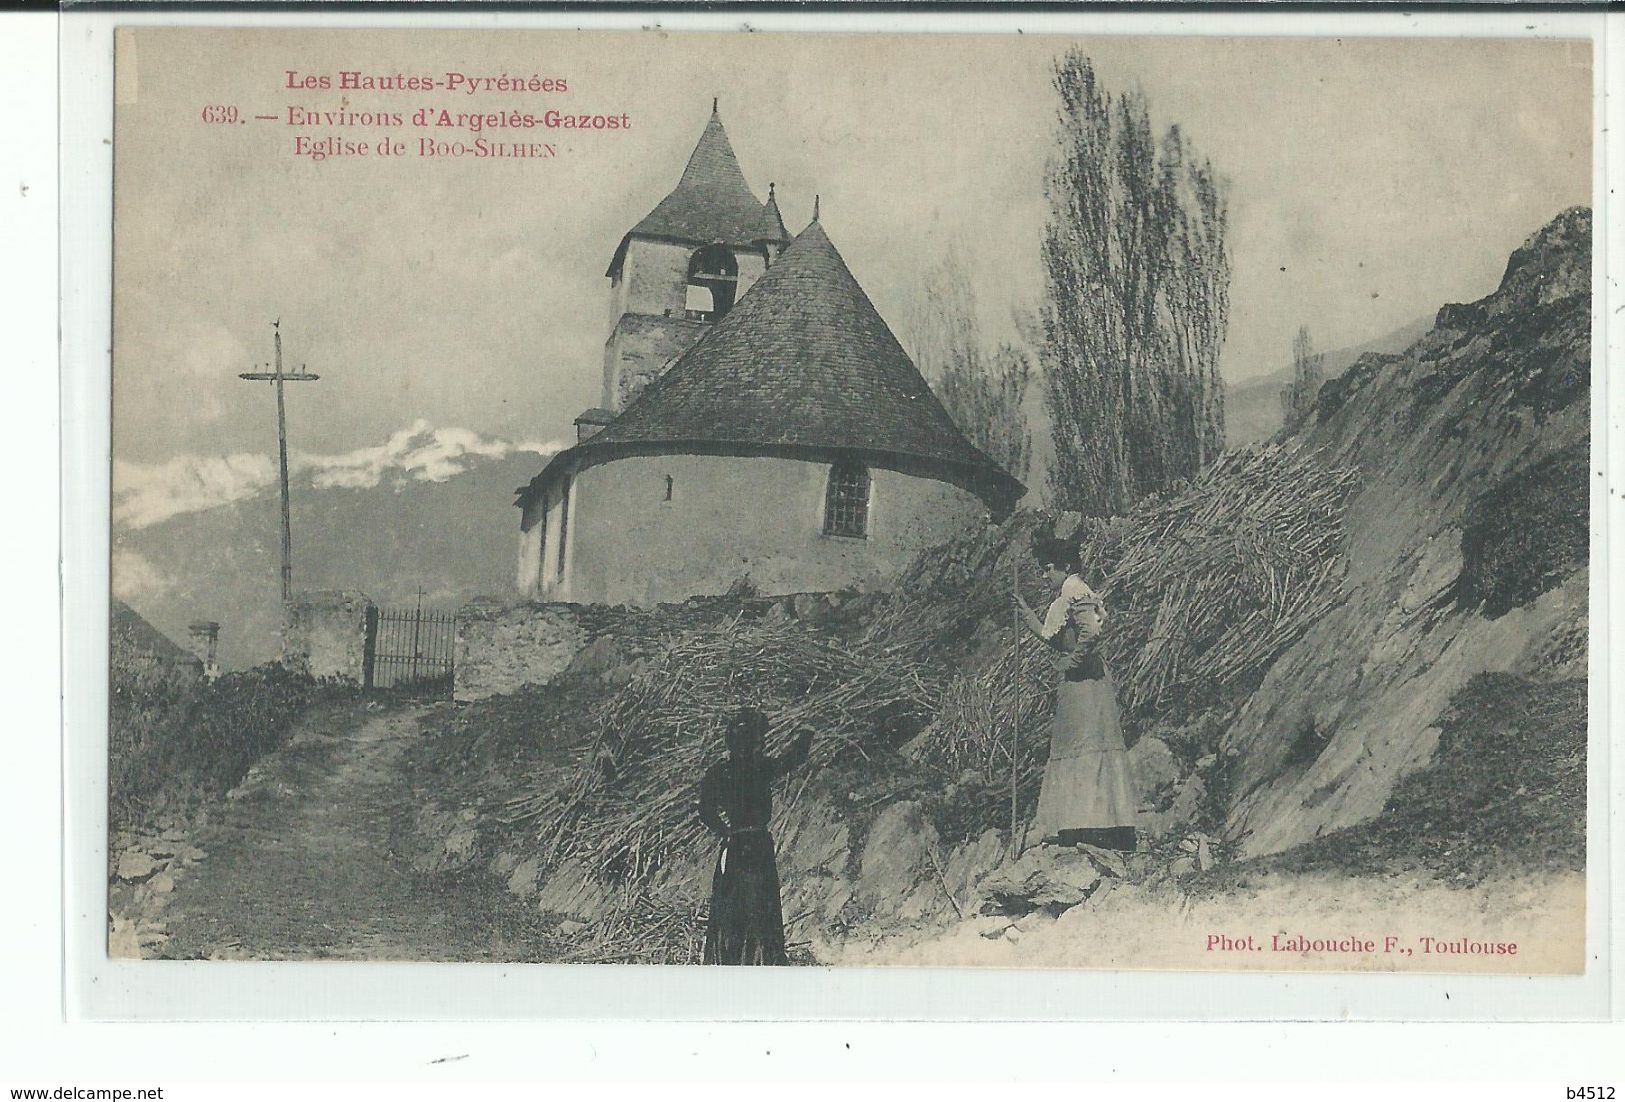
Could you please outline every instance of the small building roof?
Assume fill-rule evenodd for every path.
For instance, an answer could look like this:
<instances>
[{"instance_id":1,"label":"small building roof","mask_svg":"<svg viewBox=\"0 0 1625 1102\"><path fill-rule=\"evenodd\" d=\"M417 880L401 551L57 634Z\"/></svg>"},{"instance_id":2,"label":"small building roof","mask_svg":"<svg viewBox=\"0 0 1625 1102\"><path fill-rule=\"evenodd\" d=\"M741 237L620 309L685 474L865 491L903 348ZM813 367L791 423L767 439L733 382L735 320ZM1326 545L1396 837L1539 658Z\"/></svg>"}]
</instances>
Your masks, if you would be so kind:
<instances>
[{"instance_id":1,"label":"small building roof","mask_svg":"<svg viewBox=\"0 0 1625 1102\"><path fill-rule=\"evenodd\" d=\"M166 665L194 666L201 671L203 661L190 651L174 642L122 600L115 597L110 599L110 627L112 635Z\"/></svg>"},{"instance_id":2,"label":"small building roof","mask_svg":"<svg viewBox=\"0 0 1625 1102\"><path fill-rule=\"evenodd\" d=\"M611 422L583 443L558 454L522 497L523 504L558 471L607 451L679 451L687 447L777 451L837 449L925 462L927 466L967 476L1013 501L1024 490L1020 483L964 437L859 284L818 221L807 227L735 306Z\"/></svg>"},{"instance_id":3,"label":"small building roof","mask_svg":"<svg viewBox=\"0 0 1625 1102\"><path fill-rule=\"evenodd\" d=\"M773 195L766 204L757 199L744 176L714 103L711 115L676 187L621 239L605 275L615 276L623 262L628 244L633 237L647 237L700 245L720 243L751 248L765 243L782 244L788 239Z\"/></svg>"}]
</instances>

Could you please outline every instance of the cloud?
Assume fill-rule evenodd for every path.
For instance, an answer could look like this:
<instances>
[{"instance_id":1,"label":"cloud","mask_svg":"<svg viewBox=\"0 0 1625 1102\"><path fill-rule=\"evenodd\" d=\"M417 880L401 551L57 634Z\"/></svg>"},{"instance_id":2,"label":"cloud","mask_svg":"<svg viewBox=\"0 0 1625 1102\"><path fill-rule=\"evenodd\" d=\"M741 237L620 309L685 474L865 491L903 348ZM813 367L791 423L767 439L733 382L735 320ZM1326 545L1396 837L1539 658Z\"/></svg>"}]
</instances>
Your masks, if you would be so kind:
<instances>
[{"instance_id":1,"label":"cloud","mask_svg":"<svg viewBox=\"0 0 1625 1102\"><path fill-rule=\"evenodd\" d=\"M175 583L149 560L134 551L120 548L114 548L111 561L111 586L114 596L123 601L138 603L144 599L160 595L172 588Z\"/></svg>"},{"instance_id":2,"label":"cloud","mask_svg":"<svg viewBox=\"0 0 1625 1102\"><path fill-rule=\"evenodd\" d=\"M115 460L113 467L113 526L128 529L144 528L179 515L221 507L252 497L276 481L276 462L269 456L241 453L223 457L180 455L158 464L138 464Z\"/></svg>"},{"instance_id":3,"label":"cloud","mask_svg":"<svg viewBox=\"0 0 1625 1102\"><path fill-rule=\"evenodd\" d=\"M411 482L444 482L470 469L478 459L499 459L525 452L548 458L565 446L559 442L516 442L484 437L471 430L453 427L433 428L422 419L393 434L383 443L333 455L295 453L289 457L292 474L307 476L314 488L370 489L387 480L398 490ZM270 456L242 453L220 457L181 455L153 465L115 460L113 474L113 521L116 528L141 529L180 515L228 506L248 499L276 485L276 460Z\"/></svg>"},{"instance_id":4,"label":"cloud","mask_svg":"<svg viewBox=\"0 0 1625 1102\"><path fill-rule=\"evenodd\" d=\"M405 476L417 481L443 482L469 469L475 458L501 459L516 453L532 452L547 458L562 448L561 443L516 443L485 437L465 428L432 428L421 418L411 426L392 434L385 443L334 456L297 455L292 462L296 470L308 472L316 488L370 488L378 485L386 476Z\"/></svg>"}]
</instances>

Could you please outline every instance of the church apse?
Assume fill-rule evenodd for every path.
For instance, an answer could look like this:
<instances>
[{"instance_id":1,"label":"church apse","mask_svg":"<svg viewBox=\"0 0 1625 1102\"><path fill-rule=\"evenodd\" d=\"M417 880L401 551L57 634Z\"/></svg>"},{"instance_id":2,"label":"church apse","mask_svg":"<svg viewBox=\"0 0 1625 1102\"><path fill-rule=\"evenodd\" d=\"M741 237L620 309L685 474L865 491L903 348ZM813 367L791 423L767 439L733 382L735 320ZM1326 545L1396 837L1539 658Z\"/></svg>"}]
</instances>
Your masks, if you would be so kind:
<instances>
[{"instance_id":1,"label":"church apse","mask_svg":"<svg viewBox=\"0 0 1625 1102\"><path fill-rule=\"evenodd\" d=\"M527 597L555 602L649 605L726 592L743 579L764 595L883 587L921 551L1011 510L1025 488L965 439L876 310L820 223L816 198L812 223L790 241L771 185L764 203L750 190L714 109L677 187L622 238L609 264L611 329L604 348L602 405L577 418L578 442L555 457L518 496L522 512L519 587Z\"/></svg>"}]
</instances>

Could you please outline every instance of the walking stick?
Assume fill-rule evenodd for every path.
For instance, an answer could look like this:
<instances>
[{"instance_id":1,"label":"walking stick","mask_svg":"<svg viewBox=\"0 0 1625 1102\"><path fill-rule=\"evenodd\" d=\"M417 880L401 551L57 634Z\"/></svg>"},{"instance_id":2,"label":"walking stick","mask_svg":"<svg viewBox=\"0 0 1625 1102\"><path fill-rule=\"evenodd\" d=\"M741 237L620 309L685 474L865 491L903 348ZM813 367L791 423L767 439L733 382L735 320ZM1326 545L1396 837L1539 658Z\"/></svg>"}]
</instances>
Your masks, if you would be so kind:
<instances>
[{"instance_id":1,"label":"walking stick","mask_svg":"<svg viewBox=\"0 0 1625 1102\"><path fill-rule=\"evenodd\" d=\"M1014 668L1013 715L1011 756L1010 805L1011 824L1010 835L1010 857L1018 857L1020 853L1018 835L1018 803L1017 796L1021 713L1020 709L1021 669L1021 639L1022 627L1020 606L1013 601L1013 652ZM1018 599L1020 594L1019 556L1013 561L1013 593Z\"/></svg>"}]
</instances>

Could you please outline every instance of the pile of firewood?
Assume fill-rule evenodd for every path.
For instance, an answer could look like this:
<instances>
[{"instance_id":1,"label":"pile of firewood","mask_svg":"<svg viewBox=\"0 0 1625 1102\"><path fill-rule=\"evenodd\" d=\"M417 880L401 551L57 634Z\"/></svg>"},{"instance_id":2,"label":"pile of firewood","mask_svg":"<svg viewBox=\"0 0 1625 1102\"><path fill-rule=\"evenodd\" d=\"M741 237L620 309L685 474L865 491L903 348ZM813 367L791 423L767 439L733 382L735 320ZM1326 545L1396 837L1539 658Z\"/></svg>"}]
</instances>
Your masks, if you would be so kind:
<instances>
[{"instance_id":1,"label":"pile of firewood","mask_svg":"<svg viewBox=\"0 0 1625 1102\"><path fill-rule=\"evenodd\" d=\"M724 754L722 726L740 706L757 706L769 715L768 753L781 752L804 727L817 735L807 776L844 754L866 759L881 745L894 745L898 721L924 731L914 747L917 760L956 783L968 772L1007 785L1015 731L1021 732L1021 788L1029 799L1042 769L1055 679L1050 652L1029 636L1014 653L1011 587L1019 569L1025 597L1041 612L1049 593L1030 557L1030 540L1043 524L1027 514L921 558L894 593L869 607L859 628L834 631L785 616L738 616L688 624L661 640L640 674L593 709L591 744L558 788L511 805L507 821L534 822L548 867L574 860L611 884L643 884L666 860L692 853L704 832L695 812L698 781ZM1343 510L1357 483L1354 471L1330 469L1309 455L1273 448L1230 453L1186 489L1144 503L1127 516L1083 525L1080 538L1086 575L1102 591L1108 610L1103 648L1128 725L1143 728L1250 692L1272 661L1339 600Z\"/></svg>"},{"instance_id":2,"label":"pile of firewood","mask_svg":"<svg viewBox=\"0 0 1625 1102\"><path fill-rule=\"evenodd\" d=\"M1357 471L1327 467L1310 454L1274 447L1229 453L1186 489L1144 502L1127 516L1085 523L1079 535L1085 576L1102 593L1108 612L1102 648L1128 727L1142 730L1234 700L1253 689L1273 661L1341 599L1343 512L1358 483ZM1035 788L1043 763L1055 676L1047 648L1027 636L1018 668L1012 644L996 661L949 682L922 752L927 760L953 773L967 770L1008 783L1011 750L1020 731L1023 792ZM964 603L992 607L986 594L976 594ZM1015 634L1007 613L1000 630ZM998 580L991 578L984 588L997 592Z\"/></svg>"},{"instance_id":3,"label":"pile of firewood","mask_svg":"<svg viewBox=\"0 0 1625 1102\"><path fill-rule=\"evenodd\" d=\"M538 807L539 835L549 862L577 859L609 880L635 880L657 867L667 855L692 849L703 832L695 812L697 786L706 769L725 755L721 732L729 716L742 706L758 707L770 717L767 752L780 752L804 728L816 734L810 765L814 770L843 752L862 756L887 725L930 714L940 693L931 672L886 646L862 640L850 642L794 620L740 620L674 636L643 674L604 702L594 717L595 738L560 806Z\"/></svg>"},{"instance_id":4,"label":"pile of firewood","mask_svg":"<svg viewBox=\"0 0 1625 1102\"><path fill-rule=\"evenodd\" d=\"M560 963L697 964L702 963L708 907L705 902L684 896L668 897L653 895L639 887L625 890L590 928L590 936L559 957Z\"/></svg>"},{"instance_id":5,"label":"pile of firewood","mask_svg":"<svg viewBox=\"0 0 1625 1102\"><path fill-rule=\"evenodd\" d=\"M1106 648L1125 712L1141 716L1175 707L1192 709L1237 689L1250 690L1275 658L1340 600L1344 509L1359 481L1354 468L1328 468L1309 453L1276 447L1230 452L1181 493L1146 502L1125 517L1087 527L1082 548L1084 563L1104 578L1106 598L1112 613Z\"/></svg>"}]
</instances>

